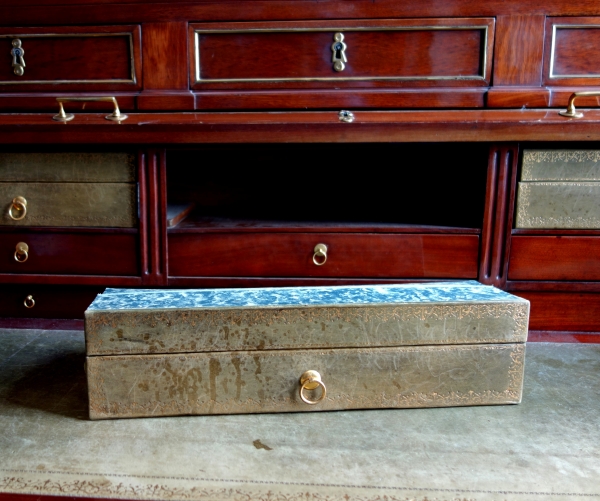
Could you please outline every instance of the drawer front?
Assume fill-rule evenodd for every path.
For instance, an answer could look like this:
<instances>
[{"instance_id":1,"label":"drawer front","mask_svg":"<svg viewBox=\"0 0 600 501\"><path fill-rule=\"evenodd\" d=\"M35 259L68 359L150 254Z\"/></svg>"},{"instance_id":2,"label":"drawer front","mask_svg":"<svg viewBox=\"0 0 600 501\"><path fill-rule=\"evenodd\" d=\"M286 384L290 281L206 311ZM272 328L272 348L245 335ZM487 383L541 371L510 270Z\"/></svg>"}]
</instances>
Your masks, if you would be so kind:
<instances>
[{"instance_id":1,"label":"drawer front","mask_svg":"<svg viewBox=\"0 0 600 501\"><path fill-rule=\"evenodd\" d=\"M79 88L92 89L134 90L138 88L141 77L140 42L140 26L114 26L80 27L18 28L0 28L0 50L7 54L0 72L0 86L8 90L47 89L49 85L59 86L60 91Z\"/></svg>"},{"instance_id":2,"label":"drawer front","mask_svg":"<svg viewBox=\"0 0 600 501\"><path fill-rule=\"evenodd\" d=\"M2 208L2 215L0 225L11 226L116 227L135 227L137 223L137 184L117 183L0 183L0 201ZM22 198L15 202L18 196Z\"/></svg>"},{"instance_id":3,"label":"drawer front","mask_svg":"<svg viewBox=\"0 0 600 501\"><path fill-rule=\"evenodd\" d=\"M554 181L582 181L587 182L600 181L600 150L562 150L524 150L523 155L521 181L525 182Z\"/></svg>"},{"instance_id":4,"label":"drawer front","mask_svg":"<svg viewBox=\"0 0 600 501\"><path fill-rule=\"evenodd\" d=\"M119 275L134 276L139 275L137 259L138 250L138 234L122 234L62 233L0 232L0 273L29 274L66 274L89 275ZM27 251L23 251L22 244L26 244Z\"/></svg>"},{"instance_id":5,"label":"drawer front","mask_svg":"<svg viewBox=\"0 0 600 501\"><path fill-rule=\"evenodd\" d=\"M84 312L98 294L102 292L103 288L93 287L72 287L4 284L0 286L0 316L12 318L46 318L69 319L83 319Z\"/></svg>"},{"instance_id":6,"label":"drawer front","mask_svg":"<svg viewBox=\"0 0 600 501\"><path fill-rule=\"evenodd\" d=\"M343 409L435 407L516 403L521 401L524 355L524 344L463 346L356 349L206 353L182 355L150 355L103 357L87 357L87 367L91 419L188 414L219 414L314 411ZM327 390L325 399L313 406L303 402L300 396L300 377L308 370L318 371ZM321 397L321 388L302 391L306 399L315 401Z\"/></svg>"},{"instance_id":7,"label":"drawer front","mask_svg":"<svg viewBox=\"0 0 600 501\"><path fill-rule=\"evenodd\" d=\"M508 276L509 280L550 280L595 281L600 280L600 239L595 237L536 236L512 236Z\"/></svg>"},{"instance_id":8,"label":"drawer front","mask_svg":"<svg viewBox=\"0 0 600 501\"><path fill-rule=\"evenodd\" d=\"M529 328L533 330L549 331L600 332L600 293L572 293L550 292L515 292L515 294L530 301L531 306Z\"/></svg>"},{"instance_id":9,"label":"drawer front","mask_svg":"<svg viewBox=\"0 0 600 501\"><path fill-rule=\"evenodd\" d=\"M598 201L600 197L600 182L520 182L518 188L516 222L516 228L535 228L596 229L600 228L600 205Z\"/></svg>"},{"instance_id":10,"label":"drawer front","mask_svg":"<svg viewBox=\"0 0 600 501\"><path fill-rule=\"evenodd\" d=\"M117 152L101 153L77 152L59 153L0 153L0 182L80 182L131 183L135 182L136 160L133 154Z\"/></svg>"},{"instance_id":11,"label":"drawer front","mask_svg":"<svg viewBox=\"0 0 600 501\"><path fill-rule=\"evenodd\" d=\"M448 235L426 234L395 235L357 234L187 234L169 234L169 276L278 277L348 277L391 278L395 277L424 278L477 278L477 269L479 239L477 235ZM325 244L327 258L324 264L318 265L313 261L322 262L322 254L314 255L317 244Z\"/></svg>"},{"instance_id":12,"label":"drawer front","mask_svg":"<svg viewBox=\"0 0 600 501\"><path fill-rule=\"evenodd\" d=\"M564 18L556 17L548 18L546 24L544 85L563 85L573 86L600 85L600 17Z\"/></svg>"},{"instance_id":13,"label":"drawer front","mask_svg":"<svg viewBox=\"0 0 600 501\"><path fill-rule=\"evenodd\" d=\"M328 87L347 84L355 86L361 82L372 85L376 82L418 82L422 85L459 85L482 86L489 84L494 25L493 18L473 19L440 19L373 21L269 23L190 24L190 53L194 55L191 67L193 88L202 89L217 83L224 87L242 84L249 86L291 83L295 86L302 85Z\"/></svg>"}]
</instances>

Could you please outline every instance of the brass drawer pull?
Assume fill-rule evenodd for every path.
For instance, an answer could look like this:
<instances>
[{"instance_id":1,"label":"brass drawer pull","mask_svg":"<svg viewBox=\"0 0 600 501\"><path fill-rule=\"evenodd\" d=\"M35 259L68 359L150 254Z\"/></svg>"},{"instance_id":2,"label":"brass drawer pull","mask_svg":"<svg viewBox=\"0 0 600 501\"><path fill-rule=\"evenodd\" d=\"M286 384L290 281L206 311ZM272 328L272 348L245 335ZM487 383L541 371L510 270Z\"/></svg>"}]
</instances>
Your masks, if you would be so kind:
<instances>
[{"instance_id":1,"label":"brass drawer pull","mask_svg":"<svg viewBox=\"0 0 600 501\"><path fill-rule=\"evenodd\" d=\"M299 395L303 402L310 405L314 405L320 402L325 399L326 395L326 385L322 382L320 373L313 370L308 371L304 372L300 379L300 386ZM304 393L305 389L310 391L316 389L320 386L322 389L320 396L315 400L311 400L306 397Z\"/></svg>"},{"instance_id":2,"label":"brass drawer pull","mask_svg":"<svg viewBox=\"0 0 600 501\"><path fill-rule=\"evenodd\" d=\"M36 304L34 299L32 295L28 295L25 299L24 302L24 306L29 309L33 308L35 305Z\"/></svg>"},{"instance_id":3,"label":"brass drawer pull","mask_svg":"<svg viewBox=\"0 0 600 501\"><path fill-rule=\"evenodd\" d=\"M29 253L29 249L28 245L24 242L20 242L16 244L16 249L14 254L14 258L17 262L22 263L23 263L27 261L29 256L28 251Z\"/></svg>"},{"instance_id":4,"label":"brass drawer pull","mask_svg":"<svg viewBox=\"0 0 600 501\"><path fill-rule=\"evenodd\" d=\"M343 41L344 37L343 33L339 32L334 34L334 42L331 47L332 53L333 53L332 57L333 69L338 72L342 72L345 68L345 64L347 61L347 57L345 53L347 46Z\"/></svg>"},{"instance_id":5,"label":"brass drawer pull","mask_svg":"<svg viewBox=\"0 0 600 501\"><path fill-rule=\"evenodd\" d=\"M325 264L327 260L327 253L328 249L327 245L323 244L317 244L314 249L313 259L314 265L321 266Z\"/></svg>"},{"instance_id":6,"label":"brass drawer pull","mask_svg":"<svg viewBox=\"0 0 600 501\"><path fill-rule=\"evenodd\" d=\"M12 220L17 221L23 220L26 216L27 212L27 200L23 197L17 195L12 201L8 211L8 215Z\"/></svg>"},{"instance_id":7,"label":"brass drawer pull","mask_svg":"<svg viewBox=\"0 0 600 501\"><path fill-rule=\"evenodd\" d=\"M559 115L571 118L581 118L584 116L582 112L577 112L575 106L575 100L579 97L600 97L600 92L596 91L582 91L580 92L575 92L569 97L567 109L559 112Z\"/></svg>"},{"instance_id":8,"label":"brass drawer pull","mask_svg":"<svg viewBox=\"0 0 600 501\"><path fill-rule=\"evenodd\" d=\"M65 122L72 121L75 117L74 114L66 114L64 108L63 103L70 102L112 102L114 106L113 113L104 117L108 120L120 122L126 120L128 116L121 113L117 101L115 97L84 97L80 98L76 97L72 97L68 98L56 98L59 105L59 113L51 118L56 121Z\"/></svg>"},{"instance_id":9,"label":"brass drawer pull","mask_svg":"<svg viewBox=\"0 0 600 501\"><path fill-rule=\"evenodd\" d=\"M25 66L26 66L24 58L24 50L22 47L22 41L19 39L13 39L12 42L11 57L12 55L12 65L14 74L18 76L23 76Z\"/></svg>"}]
</instances>

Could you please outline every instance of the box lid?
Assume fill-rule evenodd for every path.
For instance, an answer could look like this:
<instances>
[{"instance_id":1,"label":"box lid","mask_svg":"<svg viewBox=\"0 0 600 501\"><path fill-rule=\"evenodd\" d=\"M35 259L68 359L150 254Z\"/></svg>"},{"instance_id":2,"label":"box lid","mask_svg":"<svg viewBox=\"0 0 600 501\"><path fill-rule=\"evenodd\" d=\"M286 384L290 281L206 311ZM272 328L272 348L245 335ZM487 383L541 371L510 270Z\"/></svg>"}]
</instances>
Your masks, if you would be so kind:
<instances>
[{"instance_id":1,"label":"box lid","mask_svg":"<svg viewBox=\"0 0 600 501\"><path fill-rule=\"evenodd\" d=\"M162 353L310 348L359 347L444 344L525 342L527 333L529 302L497 289L471 281L390 285L237 289L151 290L108 289L97 297L86 312L86 339L88 355L147 353Z\"/></svg>"}]
</instances>

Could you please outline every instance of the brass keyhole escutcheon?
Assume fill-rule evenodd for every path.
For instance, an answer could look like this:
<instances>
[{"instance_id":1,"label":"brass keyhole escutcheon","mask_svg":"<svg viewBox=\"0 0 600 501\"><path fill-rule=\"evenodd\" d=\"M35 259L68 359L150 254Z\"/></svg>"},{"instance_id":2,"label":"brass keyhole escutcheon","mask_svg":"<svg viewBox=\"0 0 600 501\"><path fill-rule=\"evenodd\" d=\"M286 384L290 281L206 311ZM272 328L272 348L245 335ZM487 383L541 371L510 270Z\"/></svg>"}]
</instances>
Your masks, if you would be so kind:
<instances>
[{"instance_id":1,"label":"brass keyhole escutcheon","mask_svg":"<svg viewBox=\"0 0 600 501\"><path fill-rule=\"evenodd\" d=\"M21 242L17 243L16 248L14 254L14 258L17 262L22 263L26 262L28 260L29 254L29 246L24 242Z\"/></svg>"},{"instance_id":2,"label":"brass keyhole escutcheon","mask_svg":"<svg viewBox=\"0 0 600 501\"><path fill-rule=\"evenodd\" d=\"M33 308L35 305L36 304L34 299L32 295L28 295L25 299L24 302L24 306L29 309Z\"/></svg>"},{"instance_id":3,"label":"brass keyhole escutcheon","mask_svg":"<svg viewBox=\"0 0 600 501\"><path fill-rule=\"evenodd\" d=\"M347 59L346 53L347 46L344 42L344 36L342 32L338 32L334 34L334 41L331 46L332 56L333 69L337 72L342 72L345 68L345 64L348 60Z\"/></svg>"},{"instance_id":4,"label":"brass keyhole escutcheon","mask_svg":"<svg viewBox=\"0 0 600 501\"><path fill-rule=\"evenodd\" d=\"M19 39L13 39L12 42L11 57L12 55L12 65L14 74L18 76L24 76L24 69L26 66L24 58L25 51L22 47L22 41Z\"/></svg>"},{"instance_id":5,"label":"brass keyhole escutcheon","mask_svg":"<svg viewBox=\"0 0 600 501\"><path fill-rule=\"evenodd\" d=\"M320 243L315 246L314 250L313 259L313 263L318 266L321 266L325 264L327 260L327 256L328 248L325 244Z\"/></svg>"},{"instance_id":6,"label":"brass keyhole escutcheon","mask_svg":"<svg viewBox=\"0 0 600 501\"><path fill-rule=\"evenodd\" d=\"M302 401L309 405L315 405L325 399L326 395L326 386L322 381L320 373L314 370L310 370L303 373L300 379L300 386L299 395ZM311 391L315 390L320 386L321 388L321 395L315 400L311 400L305 395L305 391Z\"/></svg>"},{"instance_id":7,"label":"brass keyhole escutcheon","mask_svg":"<svg viewBox=\"0 0 600 501\"><path fill-rule=\"evenodd\" d=\"M17 221L23 220L26 216L27 212L27 200L21 196L16 196L12 201L8 211L8 215L12 220Z\"/></svg>"}]
</instances>

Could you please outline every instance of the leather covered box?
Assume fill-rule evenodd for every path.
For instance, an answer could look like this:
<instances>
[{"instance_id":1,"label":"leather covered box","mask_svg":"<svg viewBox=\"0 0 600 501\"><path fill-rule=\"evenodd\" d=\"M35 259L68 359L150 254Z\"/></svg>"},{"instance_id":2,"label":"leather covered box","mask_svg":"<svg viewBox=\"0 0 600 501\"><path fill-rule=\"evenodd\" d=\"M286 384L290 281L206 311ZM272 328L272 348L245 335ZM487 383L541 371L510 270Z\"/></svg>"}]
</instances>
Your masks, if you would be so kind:
<instances>
[{"instance_id":1,"label":"leather covered box","mask_svg":"<svg viewBox=\"0 0 600 501\"><path fill-rule=\"evenodd\" d=\"M279 412L373 408L432 407L520 403L530 303L493 287L470 281L422 284L326 287L195 290L132 290L108 289L96 298L85 314L90 419L168 415Z\"/></svg>"},{"instance_id":2,"label":"leather covered box","mask_svg":"<svg viewBox=\"0 0 600 501\"><path fill-rule=\"evenodd\" d=\"M518 188L516 224L516 228L581 229L600 229L600 206L598 202L600 195L600 150L524 150L521 178Z\"/></svg>"}]
</instances>

